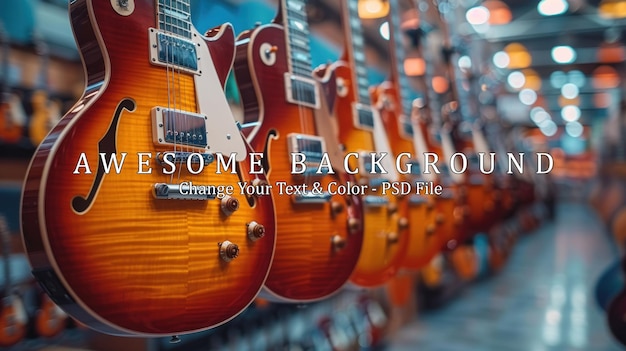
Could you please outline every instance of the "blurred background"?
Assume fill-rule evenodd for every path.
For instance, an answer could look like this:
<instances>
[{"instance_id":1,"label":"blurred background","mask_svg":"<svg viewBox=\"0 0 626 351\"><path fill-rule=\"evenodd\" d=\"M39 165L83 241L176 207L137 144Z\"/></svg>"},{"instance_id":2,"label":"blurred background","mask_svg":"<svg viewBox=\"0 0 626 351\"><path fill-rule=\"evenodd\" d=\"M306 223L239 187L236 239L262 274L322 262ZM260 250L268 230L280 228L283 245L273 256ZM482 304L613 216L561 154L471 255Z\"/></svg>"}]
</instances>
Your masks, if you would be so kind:
<instances>
[{"instance_id":1,"label":"blurred background","mask_svg":"<svg viewBox=\"0 0 626 351\"><path fill-rule=\"evenodd\" d=\"M364 30L367 73L371 87L386 81L395 66L403 70L411 87L411 98L427 100L433 109L454 98L460 102L460 117L465 122L482 121L489 141L507 151L528 153L529 167L538 167L532 153L548 152L554 160L553 170L547 175L516 175L517 185L502 188L512 197L515 206L462 246L467 253L441 255L418 271L407 273L385 286L368 291L344 291L329 300L304 306L270 303L260 299L234 320L210 331L183 336L176 344L169 339L119 338L100 334L76 323L48 301L32 277L19 234L19 205L22 182L34 151L49 131L82 95L85 88L83 68L68 17L68 1L57 0L0 1L0 87L3 98L0 119L0 213L9 225L3 243L0 279L3 297L14 291L23 300L23 320L28 332L6 350L416 350L620 350L626 337L626 303L622 303L624 283L621 260L626 237L626 108L624 83L626 0L399 0L403 57L400 63L390 49L389 1L385 0L359 0L359 16ZM272 21L278 10L277 0L191 0L192 23L201 32L230 21L237 33ZM341 59L346 43L338 0L307 0L311 40L312 68ZM231 74L225 91L237 119L243 110L236 84Z\"/></svg>"}]
</instances>

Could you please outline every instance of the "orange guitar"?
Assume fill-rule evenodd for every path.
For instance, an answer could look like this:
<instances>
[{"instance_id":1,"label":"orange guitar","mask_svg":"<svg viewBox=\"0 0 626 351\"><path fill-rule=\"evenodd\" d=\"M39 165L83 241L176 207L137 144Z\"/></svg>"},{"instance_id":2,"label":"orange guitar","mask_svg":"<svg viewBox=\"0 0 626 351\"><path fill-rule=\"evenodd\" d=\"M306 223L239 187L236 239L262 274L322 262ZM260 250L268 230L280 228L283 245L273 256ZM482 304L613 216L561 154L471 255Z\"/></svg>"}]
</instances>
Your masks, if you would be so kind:
<instances>
[{"instance_id":1,"label":"orange guitar","mask_svg":"<svg viewBox=\"0 0 626 351\"><path fill-rule=\"evenodd\" d=\"M339 128L339 138L347 154L354 153L348 159L351 170L358 170L357 176L359 183L368 187L363 196L364 220L364 235L363 246L358 263L350 279L353 284L363 287L372 287L382 285L394 276L402 265L409 241L406 206L399 204L397 198L388 191L385 196L382 192L381 184L387 181L395 181L399 180L395 166L391 161L394 157L378 111L371 104L365 61L364 44L356 0L341 1L346 47L342 59L328 67L320 68L319 75L333 73L337 78L336 100L333 112Z\"/></svg>"},{"instance_id":2,"label":"orange guitar","mask_svg":"<svg viewBox=\"0 0 626 351\"><path fill-rule=\"evenodd\" d=\"M405 55L403 44L403 32L400 25L400 11L397 0L389 0L390 8L388 16L388 21L390 25L390 79L375 89L373 95L377 105L394 154L409 153L413 155L412 159L402 158L406 163L403 168L411 164L412 174L403 175L401 179L414 185L419 181L426 181L421 174L420 163L416 160L427 150L419 150L414 143L414 123L411 118L412 110L412 101L409 94L413 91L404 70L403 66ZM435 235L437 226L437 212L435 206L437 195L418 195L416 187L413 187L408 198L399 200L400 203L408 205L408 216L410 237L407 252L402 264L403 268L419 269L429 262L441 249L441 239Z\"/></svg>"},{"instance_id":3,"label":"orange guitar","mask_svg":"<svg viewBox=\"0 0 626 351\"><path fill-rule=\"evenodd\" d=\"M0 346L5 347L15 345L25 337L27 330L27 326L28 318L22 302L19 296L13 292L13 287L11 279L10 236L5 217L0 215L0 238L2 241L3 272L4 276L2 301L0 307Z\"/></svg>"},{"instance_id":4,"label":"orange guitar","mask_svg":"<svg viewBox=\"0 0 626 351\"><path fill-rule=\"evenodd\" d=\"M337 136L331 125L328 103L323 92L326 88L312 77L305 0L281 0L278 15L273 23L242 33L238 40L235 72L244 108L244 130L254 149L264 153L264 168L275 191L283 191L279 187L295 186L298 190L275 197L278 238L276 245L276 254L265 285L267 294L262 295L273 300L293 302L306 302L322 299L337 291L346 283L358 259L362 243L361 204L357 195L338 195L339 186L344 186L352 179L337 165L341 166ZM328 174L328 169L320 166L325 155L329 155L335 174ZM295 165L293 155L297 153L306 157L306 171L300 163ZM324 84L333 84L334 80L327 76ZM314 192L316 182L323 191ZM299 156L295 160L303 159Z\"/></svg>"},{"instance_id":5,"label":"orange guitar","mask_svg":"<svg viewBox=\"0 0 626 351\"><path fill-rule=\"evenodd\" d=\"M41 337L45 337L50 338L58 335L65 330L68 322L68 317L66 313L50 299L48 295L42 292L40 295L41 300L35 316L34 326L36 334Z\"/></svg>"},{"instance_id":6,"label":"orange guitar","mask_svg":"<svg viewBox=\"0 0 626 351\"><path fill-rule=\"evenodd\" d=\"M196 31L191 22L189 0L121 1L76 0L69 5L72 26L87 74L86 91L40 145L31 162L22 196L21 218L23 239L34 274L52 300L71 316L94 329L108 334L155 336L179 334L203 330L230 320L250 304L263 286L273 257L275 232L272 196L256 191L240 193L239 185L262 185L266 180L262 174L251 174L250 149L238 130L223 91L223 85L234 58L235 46L232 26L224 25L205 36Z\"/></svg>"},{"instance_id":7,"label":"orange guitar","mask_svg":"<svg viewBox=\"0 0 626 351\"><path fill-rule=\"evenodd\" d=\"M61 119L61 103L57 100L50 100L49 98L47 77L48 73L49 59L49 51L47 45L42 39L37 37L35 40L36 51L41 58L41 64L39 76L40 81L39 83L40 87L34 91L31 98L31 102L33 110L28 127L29 137L33 145L37 145L41 142L52 128Z\"/></svg>"}]
</instances>

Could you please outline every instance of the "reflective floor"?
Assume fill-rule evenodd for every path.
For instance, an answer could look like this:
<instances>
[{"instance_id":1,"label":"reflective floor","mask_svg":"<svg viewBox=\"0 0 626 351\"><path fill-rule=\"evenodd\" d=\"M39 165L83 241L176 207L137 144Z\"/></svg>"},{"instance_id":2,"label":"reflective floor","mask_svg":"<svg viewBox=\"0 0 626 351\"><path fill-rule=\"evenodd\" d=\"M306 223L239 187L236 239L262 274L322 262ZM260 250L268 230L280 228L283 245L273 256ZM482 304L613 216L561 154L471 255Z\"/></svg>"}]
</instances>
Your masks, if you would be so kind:
<instances>
[{"instance_id":1,"label":"reflective floor","mask_svg":"<svg viewBox=\"0 0 626 351\"><path fill-rule=\"evenodd\" d=\"M591 210L581 203L564 203L559 206L556 222L547 223L537 231L520 240L507 267L498 275L473 284L464 289L453 301L438 310L421 314L417 320L400 331L391 341L388 350L488 350L509 351L596 350L607 351L624 349L612 339L607 328L603 313L596 302L594 291L596 281L607 266L616 260L617 254L609 241L605 230Z\"/></svg>"}]
</instances>

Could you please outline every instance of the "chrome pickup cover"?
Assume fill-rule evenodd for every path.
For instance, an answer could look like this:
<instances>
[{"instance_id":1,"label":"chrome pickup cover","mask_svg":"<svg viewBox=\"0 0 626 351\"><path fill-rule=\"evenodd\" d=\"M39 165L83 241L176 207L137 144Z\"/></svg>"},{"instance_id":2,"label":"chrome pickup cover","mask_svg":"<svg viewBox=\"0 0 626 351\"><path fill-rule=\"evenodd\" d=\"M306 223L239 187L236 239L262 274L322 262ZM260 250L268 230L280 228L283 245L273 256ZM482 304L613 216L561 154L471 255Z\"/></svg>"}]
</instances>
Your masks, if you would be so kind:
<instances>
[{"instance_id":1,"label":"chrome pickup cover","mask_svg":"<svg viewBox=\"0 0 626 351\"><path fill-rule=\"evenodd\" d=\"M155 144L162 145L178 145L189 146L203 149L207 147L207 136L206 117L200 114L160 107L156 107L152 109L153 127L153 137Z\"/></svg>"}]
</instances>

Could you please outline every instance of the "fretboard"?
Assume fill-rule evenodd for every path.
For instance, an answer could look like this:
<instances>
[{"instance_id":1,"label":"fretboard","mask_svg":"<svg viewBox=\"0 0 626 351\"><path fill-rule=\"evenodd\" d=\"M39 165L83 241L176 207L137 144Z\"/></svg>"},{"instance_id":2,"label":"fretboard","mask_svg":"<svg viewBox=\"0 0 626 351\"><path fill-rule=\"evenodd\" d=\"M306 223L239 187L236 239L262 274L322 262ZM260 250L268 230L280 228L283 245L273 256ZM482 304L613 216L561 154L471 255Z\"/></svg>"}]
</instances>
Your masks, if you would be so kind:
<instances>
[{"instance_id":1,"label":"fretboard","mask_svg":"<svg viewBox=\"0 0 626 351\"><path fill-rule=\"evenodd\" d=\"M295 74L310 77L312 72L311 65L311 60L309 32L305 0L283 0L283 16L285 24L286 38L289 49L289 57L290 71Z\"/></svg>"},{"instance_id":2,"label":"fretboard","mask_svg":"<svg viewBox=\"0 0 626 351\"><path fill-rule=\"evenodd\" d=\"M402 105L402 110L406 116L410 116L412 101L409 92L411 88L409 81L404 69L404 64L406 56L405 54L403 38L403 32L401 26L401 20L399 15L400 11L398 4L398 0L389 0L390 8L389 12L390 38L393 55L391 62L391 66L392 74L397 74L398 87Z\"/></svg>"},{"instance_id":3,"label":"fretboard","mask_svg":"<svg viewBox=\"0 0 626 351\"><path fill-rule=\"evenodd\" d=\"M158 0L158 19L159 29L169 33L181 36L187 38L191 39L191 27L192 25L190 11L190 0Z\"/></svg>"},{"instance_id":4,"label":"fretboard","mask_svg":"<svg viewBox=\"0 0 626 351\"><path fill-rule=\"evenodd\" d=\"M365 46L360 19L358 15L358 0L348 0L348 10L343 17L344 23L349 23L349 26L345 26L349 29L348 37L351 38L352 48L352 60L351 64L353 68L354 75L359 102L365 105L369 105L371 104L369 92L369 82L367 74L365 51Z\"/></svg>"}]
</instances>

